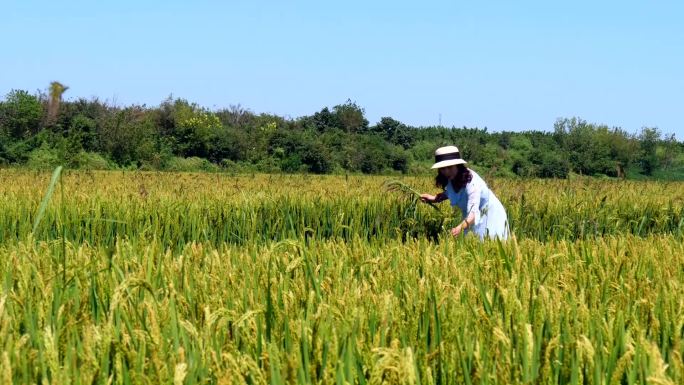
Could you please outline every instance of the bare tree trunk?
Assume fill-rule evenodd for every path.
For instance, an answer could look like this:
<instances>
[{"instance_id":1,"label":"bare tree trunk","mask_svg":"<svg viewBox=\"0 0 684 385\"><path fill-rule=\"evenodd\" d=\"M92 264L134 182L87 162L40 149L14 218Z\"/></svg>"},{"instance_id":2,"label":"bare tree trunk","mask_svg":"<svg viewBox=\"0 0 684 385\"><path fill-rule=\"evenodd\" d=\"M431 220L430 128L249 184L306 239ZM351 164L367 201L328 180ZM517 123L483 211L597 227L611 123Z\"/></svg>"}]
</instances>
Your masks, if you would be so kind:
<instances>
[{"instance_id":1,"label":"bare tree trunk","mask_svg":"<svg viewBox=\"0 0 684 385\"><path fill-rule=\"evenodd\" d=\"M47 119L47 125L51 125L55 122L59 109L61 103L62 95L69 87L65 86L57 81L53 81L50 85L49 92L48 108Z\"/></svg>"},{"instance_id":2,"label":"bare tree trunk","mask_svg":"<svg viewBox=\"0 0 684 385\"><path fill-rule=\"evenodd\" d=\"M617 177L624 180L625 178L625 172L622 163L618 162L616 165L616 167Z\"/></svg>"}]
</instances>

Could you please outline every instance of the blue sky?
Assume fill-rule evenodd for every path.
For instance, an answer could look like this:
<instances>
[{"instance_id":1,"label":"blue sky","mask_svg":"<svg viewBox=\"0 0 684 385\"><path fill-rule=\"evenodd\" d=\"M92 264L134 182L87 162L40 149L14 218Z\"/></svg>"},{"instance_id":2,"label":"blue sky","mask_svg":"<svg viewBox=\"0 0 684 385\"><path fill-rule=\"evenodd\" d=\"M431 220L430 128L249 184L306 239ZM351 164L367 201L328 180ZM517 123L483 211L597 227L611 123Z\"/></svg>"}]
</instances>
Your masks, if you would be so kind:
<instances>
[{"instance_id":1,"label":"blue sky","mask_svg":"<svg viewBox=\"0 0 684 385\"><path fill-rule=\"evenodd\" d=\"M0 96L14 89L37 91L55 79L70 87L65 98L97 97L119 105L144 104L155 106L171 94L212 109L239 104L246 109L296 118L351 100L364 108L371 125L385 115L415 126L442 125L489 127L489 131L552 130L556 118L578 116L590 122L617 126L636 134L645 125L684 138L684 2L674 1L359 1L173 1L65 1L3 0L0 10Z\"/></svg>"}]
</instances>

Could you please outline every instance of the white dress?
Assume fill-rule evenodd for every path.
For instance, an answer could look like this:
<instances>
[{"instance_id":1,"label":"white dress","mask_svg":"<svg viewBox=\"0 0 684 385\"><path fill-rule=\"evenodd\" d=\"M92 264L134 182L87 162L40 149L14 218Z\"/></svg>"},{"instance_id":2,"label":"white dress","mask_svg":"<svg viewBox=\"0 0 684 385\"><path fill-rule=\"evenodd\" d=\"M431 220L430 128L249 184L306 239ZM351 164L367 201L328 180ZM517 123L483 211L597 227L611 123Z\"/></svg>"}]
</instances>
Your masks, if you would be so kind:
<instances>
[{"instance_id":1,"label":"white dress","mask_svg":"<svg viewBox=\"0 0 684 385\"><path fill-rule=\"evenodd\" d=\"M446 192L452 206L458 206L462 213L463 221L471 213L475 213L475 218L474 223L465 230L465 233L472 232L476 234L482 239L486 237L491 238L507 239L509 232L507 216L505 209L493 192L488 187L485 181L474 171L470 170L473 179L463 188L456 192L451 183L447 183Z\"/></svg>"}]
</instances>

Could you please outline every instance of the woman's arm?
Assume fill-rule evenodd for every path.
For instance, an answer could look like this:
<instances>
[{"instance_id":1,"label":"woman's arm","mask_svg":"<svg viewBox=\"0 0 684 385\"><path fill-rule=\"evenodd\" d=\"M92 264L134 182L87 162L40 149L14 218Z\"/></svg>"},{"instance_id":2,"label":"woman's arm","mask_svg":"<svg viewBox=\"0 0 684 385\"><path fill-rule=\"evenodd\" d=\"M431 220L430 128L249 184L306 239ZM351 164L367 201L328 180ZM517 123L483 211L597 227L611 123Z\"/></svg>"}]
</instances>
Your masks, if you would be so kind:
<instances>
[{"instance_id":1,"label":"woman's arm","mask_svg":"<svg viewBox=\"0 0 684 385\"><path fill-rule=\"evenodd\" d=\"M467 217L454 228L450 231L454 237L458 235L468 228L472 226L475 221L476 214L474 212L470 212Z\"/></svg>"},{"instance_id":2,"label":"woman's arm","mask_svg":"<svg viewBox=\"0 0 684 385\"><path fill-rule=\"evenodd\" d=\"M451 230L452 235L456 236L463 232L466 229L472 226L478 222L481 214L479 207L481 195L481 187L473 183L468 183L466 187L467 197L467 213L465 216L464 220Z\"/></svg>"},{"instance_id":3,"label":"woman's arm","mask_svg":"<svg viewBox=\"0 0 684 385\"><path fill-rule=\"evenodd\" d=\"M439 193L435 195L427 194L421 194L420 197L421 201L426 202L434 203L438 203L448 199L447 195L444 191Z\"/></svg>"},{"instance_id":4,"label":"woman's arm","mask_svg":"<svg viewBox=\"0 0 684 385\"><path fill-rule=\"evenodd\" d=\"M448 199L448 196L446 192L441 192L436 195L436 203L438 203Z\"/></svg>"}]
</instances>

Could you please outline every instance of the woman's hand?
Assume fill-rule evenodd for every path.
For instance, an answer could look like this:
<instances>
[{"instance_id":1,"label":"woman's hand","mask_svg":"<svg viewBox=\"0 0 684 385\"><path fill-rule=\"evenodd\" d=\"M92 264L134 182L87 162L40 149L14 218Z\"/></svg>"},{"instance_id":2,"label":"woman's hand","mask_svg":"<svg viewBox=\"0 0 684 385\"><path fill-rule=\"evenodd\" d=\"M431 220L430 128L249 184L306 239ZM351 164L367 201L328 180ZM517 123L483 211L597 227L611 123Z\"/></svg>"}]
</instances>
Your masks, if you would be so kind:
<instances>
[{"instance_id":1,"label":"woman's hand","mask_svg":"<svg viewBox=\"0 0 684 385\"><path fill-rule=\"evenodd\" d=\"M428 203L438 203L443 201L447 199L447 198L446 194L442 192L435 195L427 194L421 194L420 197L421 201Z\"/></svg>"},{"instance_id":2,"label":"woman's hand","mask_svg":"<svg viewBox=\"0 0 684 385\"><path fill-rule=\"evenodd\" d=\"M459 225L451 229L451 232L452 236L456 237L460 235L462 233L463 229L462 225L460 223Z\"/></svg>"},{"instance_id":3,"label":"woman's hand","mask_svg":"<svg viewBox=\"0 0 684 385\"><path fill-rule=\"evenodd\" d=\"M472 222L474 219L474 214L471 213L470 215L457 226L451 229L451 234L455 237L462 233L464 230L470 227Z\"/></svg>"}]
</instances>

